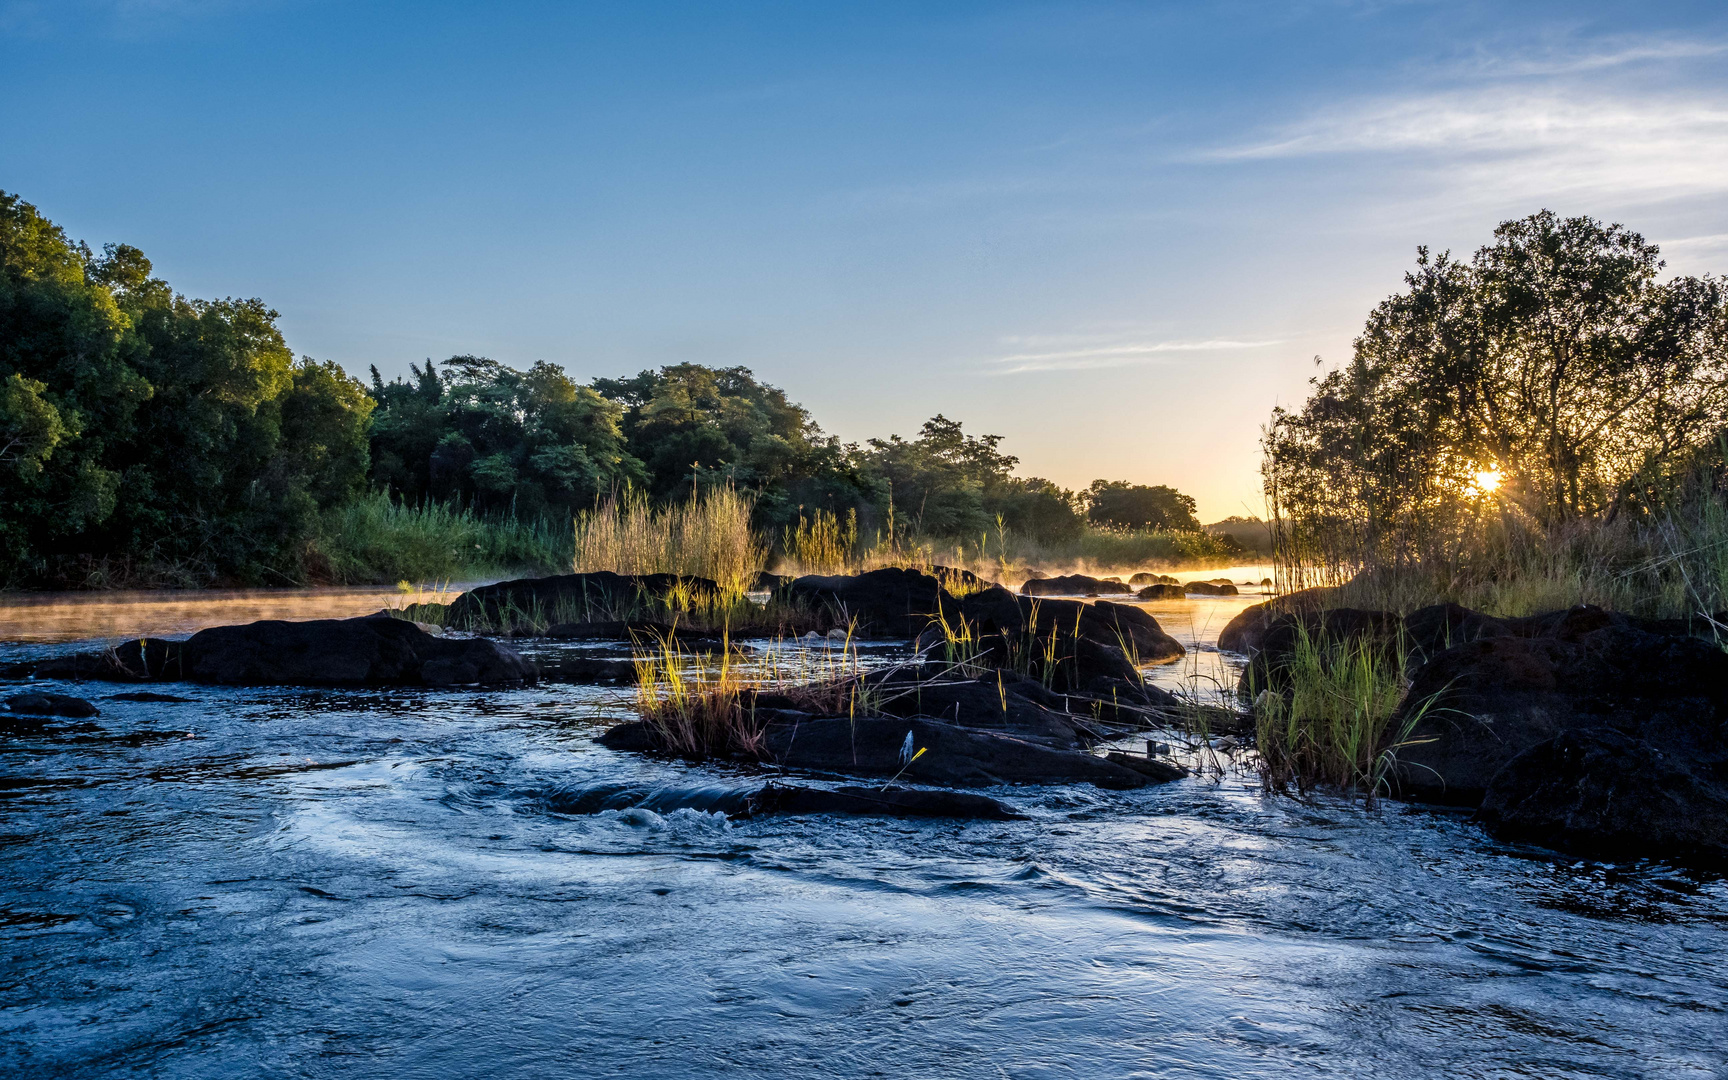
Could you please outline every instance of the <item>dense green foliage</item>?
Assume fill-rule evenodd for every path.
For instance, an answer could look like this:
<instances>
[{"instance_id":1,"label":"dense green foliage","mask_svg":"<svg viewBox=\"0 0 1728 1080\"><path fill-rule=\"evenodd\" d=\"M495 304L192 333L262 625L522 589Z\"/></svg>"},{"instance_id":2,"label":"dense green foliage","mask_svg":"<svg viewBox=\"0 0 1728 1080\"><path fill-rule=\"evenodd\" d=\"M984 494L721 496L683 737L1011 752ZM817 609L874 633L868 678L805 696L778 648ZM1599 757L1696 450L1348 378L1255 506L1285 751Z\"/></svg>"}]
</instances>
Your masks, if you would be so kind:
<instances>
[{"instance_id":1,"label":"dense green foliage","mask_svg":"<svg viewBox=\"0 0 1728 1080\"><path fill-rule=\"evenodd\" d=\"M1089 489L1089 517L1095 524L1130 529L1147 529L1194 532L1201 528L1195 516L1196 504L1194 499L1166 486L1132 485L1125 481L1096 480Z\"/></svg>"},{"instance_id":2,"label":"dense green foliage","mask_svg":"<svg viewBox=\"0 0 1728 1080\"><path fill-rule=\"evenodd\" d=\"M857 524L856 542L895 550L903 538L978 545L984 535L1046 550L1082 550L1088 514L1140 548L1214 550L1192 517L1193 501L1170 489L1098 482L1088 498L1038 478L1018 478L998 435L967 435L959 422L936 415L916 435L843 445L780 389L758 381L749 369L680 364L585 384L545 361L523 372L475 355L410 366L410 377L385 381L374 367L368 387L335 365L293 356L266 304L256 299L195 300L175 293L137 248L112 244L96 255L15 196L0 193L0 583L50 585L273 583L461 574L519 564L543 569L571 556L571 518L626 490L662 504L723 486L749 496L758 530L775 537L818 513Z\"/></svg>"},{"instance_id":3,"label":"dense green foliage","mask_svg":"<svg viewBox=\"0 0 1728 1080\"><path fill-rule=\"evenodd\" d=\"M10 579L75 583L125 578L134 563L149 563L155 575L186 581L292 581L322 509L351 499L365 489L370 397L335 365L294 360L275 325L276 314L257 300L198 301L174 294L135 247L110 246L98 257L13 195L0 195L0 428L4 513L0 513L0 573Z\"/></svg>"}]
</instances>

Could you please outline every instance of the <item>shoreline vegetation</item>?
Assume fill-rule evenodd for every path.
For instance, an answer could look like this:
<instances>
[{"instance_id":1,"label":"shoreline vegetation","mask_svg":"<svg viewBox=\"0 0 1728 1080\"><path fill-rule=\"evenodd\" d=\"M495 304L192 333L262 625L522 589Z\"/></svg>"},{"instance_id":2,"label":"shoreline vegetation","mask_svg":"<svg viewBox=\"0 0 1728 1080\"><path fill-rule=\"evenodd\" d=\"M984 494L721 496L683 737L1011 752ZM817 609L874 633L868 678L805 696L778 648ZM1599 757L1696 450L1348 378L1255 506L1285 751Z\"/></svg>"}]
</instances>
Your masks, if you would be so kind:
<instances>
[{"instance_id":1,"label":"shoreline vegetation","mask_svg":"<svg viewBox=\"0 0 1728 1080\"><path fill-rule=\"evenodd\" d=\"M74 589L384 583L554 572L593 561L575 542L573 523L614 503L700 528L706 519L679 511L727 491L747 505L762 570L773 555L805 561L810 528L845 523L849 560L970 561L1051 570L1227 565L1265 547L1263 523L1232 519L1203 528L1191 499L1172 488L1101 479L1079 492L1018 472L999 435L976 435L938 414L914 436L841 443L780 389L760 382L748 368L676 364L632 376L578 381L558 365L539 361L524 371L469 354L411 366L408 378L357 380L337 364L294 354L264 300L199 300L176 293L138 248L115 243L93 252L17 196L0 191L0 528L0 588Z\"/></svg>"}]
</instances>

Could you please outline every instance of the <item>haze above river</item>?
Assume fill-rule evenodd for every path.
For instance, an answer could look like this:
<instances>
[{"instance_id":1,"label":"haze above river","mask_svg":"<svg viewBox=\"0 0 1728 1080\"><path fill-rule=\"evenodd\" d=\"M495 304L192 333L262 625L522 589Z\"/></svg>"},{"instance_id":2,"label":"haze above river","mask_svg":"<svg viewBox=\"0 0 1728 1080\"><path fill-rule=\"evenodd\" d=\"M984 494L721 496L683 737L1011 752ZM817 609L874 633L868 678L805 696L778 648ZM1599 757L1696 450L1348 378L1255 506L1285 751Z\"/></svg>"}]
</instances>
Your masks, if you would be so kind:
<instances>
[{"instance_id":1,"label":"haze above river","mask_svg":"<svg viewBox=\"0 0 1728 1080\"><path fill-rule=\"evenodd\" d=\"M705 788L761 784L760 771L644 759L597 747L595 737L632 713L627 691L559 685L503 691L360 691L160 686L183 701L116 701L128 685L40 684L96 701L102 715L40 728L14 723L0 735L0 1068L6 1075L389 1077L703 1076L1019 1078L1317 1076L1717 1077L1728 1071L1728 888L1721 879L1651 864L1608 866L1492 841L1462 813L1261 795L1253 777L1232 772L1123 793L1081 787L992 790L1030 820L1001 823L809 817L732 822L688 808ZM0 600L0 662L258 617L345 617L401 602L390 589ZM1148 609L1197 655L1152 676L1226 683L1232 670L1209 645L1230 616L1259 596L1159 602ZM557 793L598 782L663 788L659 809L576 817L552 812Z\"/></svg>"}]
</instances>

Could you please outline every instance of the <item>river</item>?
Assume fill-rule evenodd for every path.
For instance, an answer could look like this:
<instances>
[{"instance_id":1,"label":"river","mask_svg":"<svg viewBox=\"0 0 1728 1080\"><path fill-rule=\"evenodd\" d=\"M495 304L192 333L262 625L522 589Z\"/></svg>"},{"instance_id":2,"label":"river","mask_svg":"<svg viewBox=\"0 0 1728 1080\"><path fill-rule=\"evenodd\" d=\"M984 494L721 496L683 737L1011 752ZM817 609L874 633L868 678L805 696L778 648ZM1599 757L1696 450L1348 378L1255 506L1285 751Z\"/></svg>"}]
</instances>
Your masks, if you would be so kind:
<instances>
[{"instance_id":1,"label":"river","mask_svg":"<svg viewBox=\"0 0 1728 1080\"><path fill-rule=\"evenodd\" d=\"M547 810L547 794L598 781L678 788L760 782L730 768L644 760L598 748L595 736L631 712L620 691L559 685L503 692L358 692L163 686L184 701L119 701L128 686L51 686L95 699L103 714L38 730L14 724L0 744L0 1075L121 1077L927 1077L1031 1080L1104 1077L1718 1077L1728 1073L1728 889L1721 878L1655 864L1607 865L1491 841L1461 813L1260 795L1251 776L1199 777L1134 792L1025 788L993 792L1031 817L1008 823L805 818L733 822L691 810L567 816ZM387 600L371 594L273 593L267 599L138 597L129 605L10 604L0 660L90 646L90 641L231 621L241 609L292 618L367 612ZM1250 596L1163 602L1150 609L1199 656L1153 673L1158 680L1228 680L1230 663L1205 646Z\"/></svg>"}]
</instances>

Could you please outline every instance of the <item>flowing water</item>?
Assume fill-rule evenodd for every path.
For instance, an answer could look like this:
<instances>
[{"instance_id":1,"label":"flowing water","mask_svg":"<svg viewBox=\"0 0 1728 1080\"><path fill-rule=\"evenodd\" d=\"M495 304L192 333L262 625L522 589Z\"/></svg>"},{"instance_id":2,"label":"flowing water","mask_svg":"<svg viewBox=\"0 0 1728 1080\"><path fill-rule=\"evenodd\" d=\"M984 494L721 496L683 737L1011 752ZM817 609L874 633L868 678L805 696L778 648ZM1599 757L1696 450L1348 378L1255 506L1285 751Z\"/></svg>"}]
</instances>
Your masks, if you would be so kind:
<instances>
[{"instance_id":1,"label":"flowing water","mask_svg":"<svg viewBox=\"0 0 1728 1080\"><path fill-rule=\"evenodd\" d=\"M0 1075L14 1076L663 1077L1713 1077L1728 1073L1728 890L1721 879L1654 864L1605 865L1492 842L1459 813L1261 797L1250 778L1192 779L1133 792L1028 787L994 792L1030 816L1008 823L804 818L735 822L678 805L761 777L613 754L593 740L630 710L621 692L561 685L503 692L361 692L159 686L184 701L117 701L132 686L51 686L97 700L100 717L0 731ZM144 603L131 623L111 609L31 630L27 613L9 612L5 661L161 629ZM1177 635L1202 644L1253 596L1157 604L1151 610ZM663 788L659 805L578 817L555 810L594 783ZM1160 680L1228 678L1229 666L1204 649L1195 662L1159 670ZM221 602L175 616L180 631L233 617ZM337 612L330 597L302 593L304 618Z\"/></svg>"}]
</instances>

